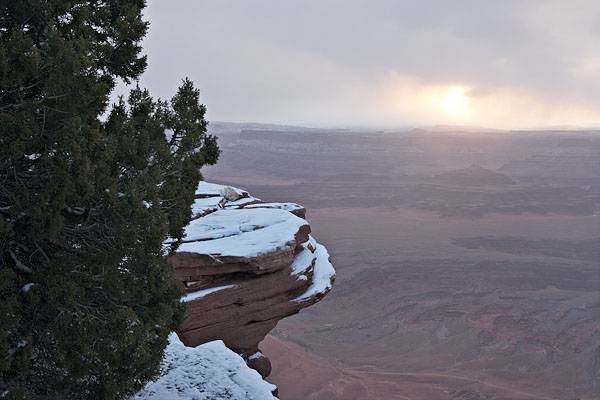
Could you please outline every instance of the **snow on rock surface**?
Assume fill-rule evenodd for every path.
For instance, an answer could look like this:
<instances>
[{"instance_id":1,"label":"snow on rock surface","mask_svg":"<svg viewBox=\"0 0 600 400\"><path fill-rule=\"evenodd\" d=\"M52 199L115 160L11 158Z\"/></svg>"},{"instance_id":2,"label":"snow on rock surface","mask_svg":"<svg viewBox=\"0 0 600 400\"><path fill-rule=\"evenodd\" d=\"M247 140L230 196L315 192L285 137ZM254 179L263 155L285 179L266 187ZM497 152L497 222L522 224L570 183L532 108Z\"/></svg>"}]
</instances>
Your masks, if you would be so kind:
<instances>
[{"instance_id":1,"label":"snow on rock surface","mask_svg":"<svg viewBox=\"0 0 600 400\"><path fill-rule=\"evenodd\" d=\"M189 302L201 299L205 297L207 295L221 290L233 288L236 286L234 285L224 285L226 286L213 287L206 289L193 292L188 294L181 299L182 302Z\"/></svg>"},{"instance_id":2,"label":"snow on rock surface","mask_svg":"<svg viewBox=\"0 0 600 400\"><path fill-rule=\"evenodd\" d=\"M294 203L257 203L255 204L251 204L246 206L245 208L266 208L281 209L290 212L295 215L301 218L305 218L306 209L302 206Z\"/></svg>"},{"instance_id":3,"label":"snow on rock surface","mask_svg":"<svg viewBox=\"0 0 600 400\"><path fill-rule=\"evenodd\" d=\"M188 311L182 329L177 333L186 346L196 346L215 340L222 340L227 347L243 356L250 367L255 369L265 378L271 371L270 361L264 355L252 356L259 353L258 345L280 320L318 302L331 289L335 276L327 250L310 236L310 226L304 218L306 210L296 203L265 203L243 190L226 186L201 182L196 192L196 201L192 207L193 219L185 230L185 235L176 252L168 257L178 278L186 285L187 294L182 301L187 301Z\"/></svg>"},{"instance_id":4,"label":"snow on rock surface","mask_svg":"<svg viewBox=\"0 0 600 400\"><path fill-rule=\"evenodd\" d=\"M236 209L243 208L256 204L261 203L263 202L259 199L257 198L251 197L242 198L238 200L232 201L228 201L227 205L226 203L226 208L232 209Z\"/></svg>"},{"instance_id":5,"label":"snow on rock surface","mask_svg":"<svg viewBox=\"0 0 600 400\"><path fill-rule=\"evenodd\" d=\"M248 196L248 192L235 188L227 186L201 181L198 186L195 194L197 198L205 197L218 196L225 196L230 197L234 192L240 198Z\"/></svg>"},{"instance_id":6,"label":"snow on rock surface","mask_svg":"<svg viewBox=\"0 0 600 400\"><path fill-rule=\"evenodd\" d=\"M192 205L192 214L199 217L205 215L223 208L223 205L226 201L224 197L220 196L211 196L213 197L199 198L195 199Z\"/></svg>"},{"instance_id":7,"label":"snow on rock surface","mask_svg":"<svg viewBox=\"0 0 600 400\"><path fill-rule=\"evenodd\" d=\"M311 250L311 248L314 249L316 245L316 241L310 236L308 241L302 244L303 249L295 258L291 266L291 275L297 275L302 274L301 276L308 271L312 267L314 267L316 260L316 256Z\"/></svg>"},{"instance_id":8,"label":"snow on rock surface","mask_svg":"<svg viewBox=\"0 0 600 400\"><path fill-rule=\"evenodd\" d=\"M303 225L309 227L306 221L284 210L272 209L249 209L242 212L235 210L220 210L192 221L185 229L184 243L179 247L178 252L187 252L205 254L244 257L249 258L295 245L295 235Z\"/></svg>"},{"instance_id":9,"label":"snow on rock surface","mask_svg":"<svg viewBox=\"0 0 600 400\"><path fill-rule=\"evenodd\" d=\"M158 379L150 383L141 391L135 395L132 399L181 400L246 399L250 400L275 399L272 393L276 387L262 379L258 372L248 367L242 357L228 349L223 342L218 340L206 343L196 347L186 347L180 340L176 333L171 333L162 363L160 375Z\"/></svg>"},{"instance_id":10,"label":"snow on rock surface","mask_svg":"<svg viewBox=\"0 0 600 400\"><path fill-rule=\"evenodd\" d=\"M312 283L306 292L300 296L293 300L299 302L311 299L313 297L326 294L331 289L332 281L335 275L335 271L330 261L330 257L326 249L323 245L316 243L316 248L314 253L315 257L315 263L313 269L313 276Z\"/></svg>"}]
</instances>

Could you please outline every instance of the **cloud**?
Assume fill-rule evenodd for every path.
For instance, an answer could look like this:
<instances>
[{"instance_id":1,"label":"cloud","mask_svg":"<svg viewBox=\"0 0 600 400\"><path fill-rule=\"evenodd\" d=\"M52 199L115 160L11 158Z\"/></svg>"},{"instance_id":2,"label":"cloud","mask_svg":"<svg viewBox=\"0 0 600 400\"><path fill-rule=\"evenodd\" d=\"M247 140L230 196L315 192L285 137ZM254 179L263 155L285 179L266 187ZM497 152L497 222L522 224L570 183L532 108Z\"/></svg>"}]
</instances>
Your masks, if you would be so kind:
<instances>
[{"instance_id":1,"label":"cloud","mask_svg":"<svg viewBox=\"0 0 600 400\"><path fill-rule=\"evenodd\" d=\"M145 15L152 23L144 47L149 57L149 67L141 82L157 96L170 97L182 78L188 75L200 88L210 119L324 125L393 125L439 123L467 123L507 127L560 124L600 124L596 111L600 106L600 51L597 46L600 29L600 3L595 1L515 0L488 2L477 0L436 1L354 0L255 0L251 2L240 0L183 0L176 2L151 1ZM449 115L440 104L444 94L453 87L464 88L470 109L458 120L456 115Z\"/></svg>"}]
</instances>

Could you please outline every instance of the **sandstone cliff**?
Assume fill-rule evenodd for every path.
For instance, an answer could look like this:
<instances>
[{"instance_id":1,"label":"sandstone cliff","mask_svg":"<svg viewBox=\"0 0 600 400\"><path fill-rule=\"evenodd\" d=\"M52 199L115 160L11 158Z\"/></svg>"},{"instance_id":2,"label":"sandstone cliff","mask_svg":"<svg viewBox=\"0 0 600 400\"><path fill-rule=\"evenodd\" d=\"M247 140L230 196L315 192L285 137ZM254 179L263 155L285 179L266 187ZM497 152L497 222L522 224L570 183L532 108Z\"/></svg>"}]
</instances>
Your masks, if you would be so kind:
<instances>
[{"instance_id":1,"label":"sandstone cliff","mask_svg":"<svg viewBox=\"0 0 600 400\"><path fill-rule=\"evenodd\" d=\"M293 203L265 203L236 188L201 182L198 187L193 208L194 218L186 228L186 235L177 252L169 257L177 277L186 285L188 312L184 325L178 334L185 346L195 346L214 340L223 340L226 346L243 356L250 367L255 369L264 377L269 375L271 368L269 360L260 352L258 345L279 320L319 301L330 289L336 275L326 249L311 237L309 224L305 219L305 208Z\"/></svg>"}]
</instances>

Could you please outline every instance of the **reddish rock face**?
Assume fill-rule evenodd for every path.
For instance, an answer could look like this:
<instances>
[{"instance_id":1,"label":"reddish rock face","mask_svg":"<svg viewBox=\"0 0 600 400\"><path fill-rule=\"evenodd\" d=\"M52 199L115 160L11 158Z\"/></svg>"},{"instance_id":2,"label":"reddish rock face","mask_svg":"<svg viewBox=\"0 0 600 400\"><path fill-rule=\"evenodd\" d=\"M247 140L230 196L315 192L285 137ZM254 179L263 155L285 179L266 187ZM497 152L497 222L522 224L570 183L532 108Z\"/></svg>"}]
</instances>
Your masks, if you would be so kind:
<instances>
[{"instance_id":1,"label":"reddish rock face","mask_svg":"<svg viewBox=\"0 0 600 400\"><path fill-rule=\"evenodd\" d=\"M186 237L177 252L169 257L177 276L186 286L188 294L183 300L187 302L188 312L183 328L177 333L186 346L195 346L217 339L223 340L228 347L246 358L250 367L255 369L265 378L272 369L269 360L259 352L258 345L281 319L294 314L320 300L330 289L335 276L326 250L312 239L309 226L303 218L306 210L297 204L265 203L238 189L201 182L197 190L194 219L186 229Z\"/></svg>"},{"instance_id":2,"label":"reddish rock face","mask_svg":"<svg viewBox=\"0 0 600 400\"><path fill-rule=\"evenodd\" d=\"M250 368L254 369L259 372L263 379L270 375L272 369L270 360L265 356L261 353L256 353L258 356L253 355L248 358L247 364Z\"/></svg>"}]
</instances>

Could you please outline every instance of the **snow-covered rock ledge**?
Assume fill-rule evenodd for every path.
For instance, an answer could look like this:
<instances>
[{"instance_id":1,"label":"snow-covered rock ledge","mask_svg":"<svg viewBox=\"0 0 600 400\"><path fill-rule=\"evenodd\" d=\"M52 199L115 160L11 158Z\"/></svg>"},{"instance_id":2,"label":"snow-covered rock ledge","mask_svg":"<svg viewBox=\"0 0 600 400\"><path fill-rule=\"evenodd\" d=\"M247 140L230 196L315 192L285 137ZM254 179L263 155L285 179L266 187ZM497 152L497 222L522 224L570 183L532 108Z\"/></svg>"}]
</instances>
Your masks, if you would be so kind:
<instances>
[{"instance_id":1,"label":"snow-covered rock ledge","mask_svg":"<svg viewBox=\"0 0 600 400\"><path fill-rule=\"evenodd\" d=\"M259 372L264 379L271 371L270 361L259 350L258 345L278 321L318 302L330 289L336 276L327 250L310 235L310 227L305 218L306 209L296 203L265 203L243 190L227 186L201 182L197 188L195 201L192 207L193 219L186 228L184 237L177 252L169 257L177 277L186 285L187 295L181 300L187 302L188 312L184 325L178 333L181 343L172 339L164 362L165 372L157 382L150 384L140 396L151 395L169 399L158 395L166 383L172 390L193 393L199 386L194 381L193 366L186 366L193 355L220 351L227 355L228 348L242 356L247 365ZM226 398L269 398L248 393L247 397L221 397ZM184 385L177 376L187 376L191 381ZM217 356L211 363L218 368ZM209 371L199 363L198 369ZM197 396L191 398L222 398ZM208 382L207 378L201 378L201 382Z\"/></svg>"},{"instance_id":2,"label":"snow-covered rock ledge","mask_svg":"<svg viewBox=\"0 0 600 400\"><path fill-rule=\"evenodd\" d=\"M225 399L276 399L272 394L276 387L262 379L258 372L248 367L242 357L228 349L222 341L214 341L195 347L187 347L181 342L176 334L172 332L161 366L161 372L158 379L150 383L132 399L135 400L151 399L156 400L202 400Z\"/></svg>"}]
</instances>

